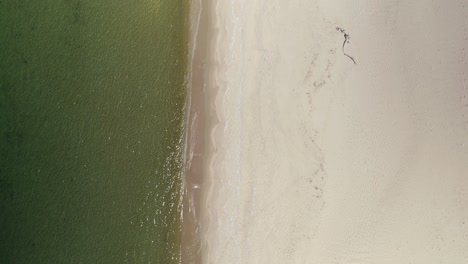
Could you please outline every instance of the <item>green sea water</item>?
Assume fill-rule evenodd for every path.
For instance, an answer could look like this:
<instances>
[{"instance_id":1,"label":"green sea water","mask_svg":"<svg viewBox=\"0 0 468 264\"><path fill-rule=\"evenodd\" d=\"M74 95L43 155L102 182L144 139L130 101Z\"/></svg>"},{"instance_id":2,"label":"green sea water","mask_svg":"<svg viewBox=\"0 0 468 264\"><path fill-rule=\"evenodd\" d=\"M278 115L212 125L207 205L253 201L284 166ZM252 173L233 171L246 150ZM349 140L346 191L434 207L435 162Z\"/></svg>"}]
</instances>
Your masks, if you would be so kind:
<instances>
[{"instance_id":1,"label":"green sea water","mask_svg":"<svg viewBox=\"0 0 468 264\"><path fill-rule=\"evenodd\" d=\"M187 0L0 0L0 263L177 263L180 255L180 235L181 177L187 71Z\"/></svg>"}]
</instances>

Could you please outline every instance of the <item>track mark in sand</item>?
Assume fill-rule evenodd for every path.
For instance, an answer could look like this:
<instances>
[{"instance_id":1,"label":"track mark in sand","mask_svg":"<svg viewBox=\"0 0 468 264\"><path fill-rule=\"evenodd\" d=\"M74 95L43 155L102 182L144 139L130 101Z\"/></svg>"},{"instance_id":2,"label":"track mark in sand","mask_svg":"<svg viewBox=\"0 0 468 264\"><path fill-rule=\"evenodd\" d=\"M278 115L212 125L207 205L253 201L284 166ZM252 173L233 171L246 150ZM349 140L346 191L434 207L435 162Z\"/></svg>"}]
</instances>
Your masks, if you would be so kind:
<instances>
[{"instance_id":1,"label":"track mark in sand","mask_svg":"<svg viewBox=\"0 0 468 264\"><path fill-rule=\"evenodd\" d=\"M334 67L336 60L336 54L337 48L327 48L323 47L322 49L313 55L309 68L302 81L302 86L305 94L302 100L307 103L309 107L308 112L312 113L316 110L314 101L318 100L319 101L318 97L323 96L322 89L328 85L333 83L332 76L334 72ZM329 93L330 91L324 92Z\"/></svg>"},{"instance_id":2,"label":"track mark in sand","mask_svg":"<svg viewBox=\"0 0 468 264\"><path fill-rule=\"evenodd\" d=\"M306 121L301 121L299 128L301 132L301 135L304 139L303 145L306 149L307 156L309 157L308 162L309 163L308 174L304 179L307 185L303 186L309 193L313 199L315 203L308 205L312 208L322 208L325 202L323 198L325 183L326 179L325 178L326 174L325 167L325 158L322 150L318 141L319 133L316 129L310 127Z\"/></svg>"},{"instance_id":3,"label":"track mark in sand","mask_svg":"<svg viewBox=\"0 0 468 264\"><path fill-rule=\"evenodd\" d=\"M312 58L310 63L309 68L304 78L303 77L302 85L303 85L312 77L313 73L313 67L317 59L318 55L319 54L314 54Z\"/></svg>"},{"instance_id":4,"label":"track mark in sand","mask_svg":"<svg viewBox=\"0 0 468 264\"><path fill-rule=\"evenodd\" d=\"M336 30L342 32L344 36L344 41L342 45L342 50L343 54L352 60L355 65L357 65L357 64L354 58L346 53L344 49L346 44L348 44L350 39L350 36L347 34L345 30L339 27L336 27Z\"/></svg>"}]
</instances>

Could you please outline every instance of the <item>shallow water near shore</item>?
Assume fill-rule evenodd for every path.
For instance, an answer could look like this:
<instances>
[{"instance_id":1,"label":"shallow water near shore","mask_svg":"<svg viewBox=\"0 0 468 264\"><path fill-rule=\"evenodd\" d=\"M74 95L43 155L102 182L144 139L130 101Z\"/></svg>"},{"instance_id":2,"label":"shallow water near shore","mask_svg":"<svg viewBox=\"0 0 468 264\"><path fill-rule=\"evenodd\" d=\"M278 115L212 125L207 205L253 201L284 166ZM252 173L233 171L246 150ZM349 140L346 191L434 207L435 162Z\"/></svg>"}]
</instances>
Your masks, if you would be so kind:
<instances>
[{"instance_id":1,"label":"shallow water near shore","mask_svg":"<svg viewBox=\"0 0 468 264\"><path fill-rule=\"evenodd\" d=\"M186 0L165 1L102 1L56 0L40 1L21 0L0 2L0 148L0 238L0 263L178 263L180 256L184 115L187 90L187 23L188 5Z\"/></svg>"}]
</instances>

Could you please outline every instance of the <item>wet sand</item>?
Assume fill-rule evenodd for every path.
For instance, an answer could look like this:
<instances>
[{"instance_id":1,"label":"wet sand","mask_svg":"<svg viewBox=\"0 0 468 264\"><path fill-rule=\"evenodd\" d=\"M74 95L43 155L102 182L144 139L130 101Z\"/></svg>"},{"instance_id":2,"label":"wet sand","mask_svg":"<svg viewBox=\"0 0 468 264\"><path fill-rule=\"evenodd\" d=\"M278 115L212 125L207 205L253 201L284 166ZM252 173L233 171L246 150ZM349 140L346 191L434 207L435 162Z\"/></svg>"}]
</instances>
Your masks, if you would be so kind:
<instances>
[{"instance_id":1,"label":"wet sand","mask_svg":"<svg viewBox=\"0 0 468 264\"><path fill-rule=\"evenodd\" d=\"M190 29L191 33L191 60L189 84L190 86L190 99L187 106L187 136L186 140L187 144L186 148L185 189L183 219L184 226L182 234L182 263L201 263L201 235L200 231L201 225L200 221L201 199L206 179L205 162L206 164L206 155L209 146L208 142L209 120L207 117L209 113L207 109L207 101L209 94L206 88L206 85L209 61L208 56L210 52L208 44L210 37L210 25L211 19L208 8L203 1L191 1L191 25Z\"/></svg>"}]
</instances>

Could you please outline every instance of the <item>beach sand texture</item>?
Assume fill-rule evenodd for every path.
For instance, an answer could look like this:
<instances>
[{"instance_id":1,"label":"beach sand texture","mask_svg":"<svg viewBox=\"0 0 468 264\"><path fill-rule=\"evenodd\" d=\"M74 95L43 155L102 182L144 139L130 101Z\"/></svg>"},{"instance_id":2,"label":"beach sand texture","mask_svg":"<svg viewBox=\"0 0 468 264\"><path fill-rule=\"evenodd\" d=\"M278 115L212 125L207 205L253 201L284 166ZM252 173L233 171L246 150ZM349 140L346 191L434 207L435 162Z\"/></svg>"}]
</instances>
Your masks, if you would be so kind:
<instances>
[{"instance_id":1,"label":"beach sand texture","mask_svg":"<svg viewBox=\"0 0 468 264\"><path fill-rule=\"evenodd\" d=\"M467 86L468 4L464 0L429 1L273 0L204 1L212 6L213 32L210 73L207 83L215 113L209 148L214 153L205 167L207 172L202 209L202 263L468 263L468 90ZM349 40L343 48L345 33Z\"/></svg>"}]
</instances>

